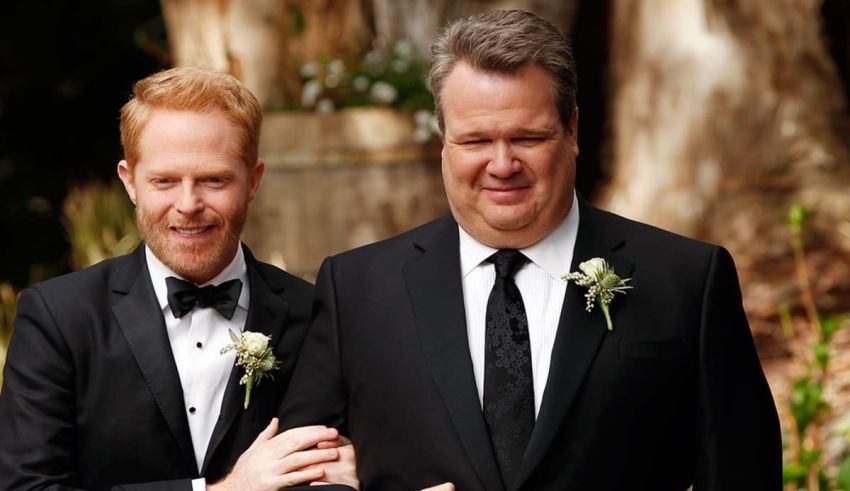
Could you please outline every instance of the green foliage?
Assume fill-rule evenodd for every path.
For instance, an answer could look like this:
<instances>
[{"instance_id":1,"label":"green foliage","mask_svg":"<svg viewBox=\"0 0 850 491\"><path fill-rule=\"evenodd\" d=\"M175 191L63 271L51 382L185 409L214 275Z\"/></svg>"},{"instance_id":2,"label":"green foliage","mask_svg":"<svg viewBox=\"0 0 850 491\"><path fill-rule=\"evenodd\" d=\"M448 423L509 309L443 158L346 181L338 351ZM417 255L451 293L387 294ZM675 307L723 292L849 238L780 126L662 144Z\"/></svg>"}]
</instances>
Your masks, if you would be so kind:
<instances>
[{"instance_id":1,"label":"green foliage","mask_svg":"<svg viewBox=\"0 0 850 491\"><path fill-rule=\"evenodd\" d=\"M811 467L818 464L822 454L821 450L804 450L802 453L798 462L785 462L783 469L783 479L786 484L792 483L796 485L798 489L805 490L809 471ZM818 470L818 475L819 489L826 490L830 489L829 478L820 470Z\"/></svg>"},{"instance_id":2,"label":"green foliage","mask_svg":"<svg viewBox=\"0 0 850 491\"><path fill-rule=\"evenodd\" d=\"M823 385L813 381L811 376L807 375L799 378L794 381L790 405L791 412L797 424L797 429L798 437L802 440L804 435L810 424L814 421L816 417L827 412L829 408L827 403L823 400L823 393L824 389Z\"/></svg>"},{"instance_id":3,"label":"green foliage","mask_svg":"<svg viewBox=\"0 0 850 491\"><path fill-rule=\"evenodd\" d=\"M802 249L802 235L805 223L811 214L811 210L804 206L799 204L793 204L790 208L786 220L787 224L791 233L791 240L792 246L796 249Z\"/></svg>"},{"instance_id":4,"label":"green foliage","mask_svg":"<svg viewBox=\"0 0 850 491\"><path fill-rule=\"evenodd\" d=\"M811 210L808 208L800 204L793 204L790 208L787 217L787 223L790 229L794 233L801 233L806 221L811 214Z\"/></svg>"},{"instance_id":5,"label":"green foliage","mask_svg":"<svg viewBox=\"0 0 850 491\"><path fill-rule=\"evenodd\" d=\"M843 459L843 461L839 464L838 471L836 482L837 489L844 491L850 491L850 454Z\"/></svg>"},{"instance_id":6,"label":"green foliage","mask_svg":"<svg viewBox=\"0 0 850 491\"><path fill-rule=\"evenodd\" d=\"M63 204L64 222L72 250L71 266L75 269L81 269L106 259L128 253L137 245L140 239L134 218L131 204L122 188L118 185L110 185L99 183L93 183L72 188Z\"/></svg>"},{"instance_id":7,"label":"green foliage","mask_svg":"<svg viewBox=\"0 0 850 491\"><path fill-rule=\"evenodd\" d=\"M783 473L785 482L792 484L799 490L810 490L816 488L822 490L834 489L824 470L826 466L822 460L823 428L831 409L824 396L831 375L829 368L833 335L845 325L839 317L822 317L818 314L809 279L803 245L803 235L805 223L811 214L810 210L801 205L793 205L789 210L786 221L788 226L802 302L806 310L809 331L815 335L809 357L805 359L806 374L794 380L790 399L788 403L795 430L789 434L794 444L784 446L787 456ZM784 334L792 335L794 331L789 305L785 303L779 306L780 320ZM837 484L842 489L850 491L850 457L840 465Z\"/></svg>"},{"instance_id":8,"label":"green foliage","mask_svg":"<svg viewBox=\"0 0 850 491\"><path fill-rule=\"evenodd\" d=\"M79 186L71 189L63 205L64 223L72 249L72 268L80 269L105 259L130 252L139 241L139 237L130 203L121 186L95 183ZM6 353L12 334L19 292L15 290L11 283L1 282L0 287L0 387L2 387L2 368L5 362ZM40 281L45 275L36 269L32 270L30 282Z\"/></svg>"},{"instance_id":9,"label":"green foliage","mask_svg":"<svg viewBox=\"0 0 850 491\"><path fill-rule=\"evenodd\" d=\"M291 7L290 11L292 20L290 25L286 29L287 34L291 36L299 35L305 31L307 22L302 10L296 7Z\"/></svg>"},{"instance_id":10,"label":"green foliage","mask_svg":"<svg viewBox=\"0 0 850 491\"><path fill-rule=\"evenodd\" d=\"M821 326L822 337L827 343L830 342L833 335L836 332L842 327L842 323L841 319L837 316L829 316L821 319L820 327Z\"/></svg>"},{"instance_id":11,"label":"green foliage","mask_svg":"<svg viewBox=\"0 0 850 491\"><path fill-rule=\"evenodd\" d=\"M16 313L18 293L10 283L0 283L0 390L2 390L3 376L2 369L4 365L8 348L12 333L13 323Z\"/></svg>"}]
</instances>

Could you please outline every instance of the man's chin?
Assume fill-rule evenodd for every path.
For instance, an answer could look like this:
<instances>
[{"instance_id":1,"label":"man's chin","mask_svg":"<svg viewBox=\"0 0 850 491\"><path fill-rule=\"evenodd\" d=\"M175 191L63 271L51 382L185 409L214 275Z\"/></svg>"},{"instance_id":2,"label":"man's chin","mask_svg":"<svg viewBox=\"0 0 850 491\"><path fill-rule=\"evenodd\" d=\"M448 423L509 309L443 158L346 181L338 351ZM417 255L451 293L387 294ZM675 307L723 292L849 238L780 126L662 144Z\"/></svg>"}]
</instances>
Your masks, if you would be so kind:
<instances>
[{"instance_id":1,"label":"man's chin","mask_svg":"<svg viewBox=\"0 0 850 491\"><path fill-rule=\"evenodd\" d=\"M221 247L221 242L209 241L202 241L188 246L183 243L168 240L165 244L148 244L152 252L170 269L175 273L196 283L205 281L217 275L233 258L224 256L228 254L230 247Z\"/></svg>"}]
</instances>

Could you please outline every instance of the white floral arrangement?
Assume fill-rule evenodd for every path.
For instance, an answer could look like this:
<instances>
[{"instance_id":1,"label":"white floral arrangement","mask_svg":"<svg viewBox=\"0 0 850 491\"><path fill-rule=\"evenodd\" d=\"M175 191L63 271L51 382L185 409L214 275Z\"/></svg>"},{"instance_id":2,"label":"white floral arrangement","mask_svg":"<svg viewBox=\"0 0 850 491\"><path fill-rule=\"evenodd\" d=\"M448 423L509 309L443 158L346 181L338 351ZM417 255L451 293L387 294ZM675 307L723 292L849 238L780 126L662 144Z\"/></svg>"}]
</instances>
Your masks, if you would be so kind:
<instances>
[{"instance_id":1,"label":"white floral arrangement","mask_svg":"<svg viewBox=\"0 0 850 491\"><path fill-rule=\"evenodd\" d=\"M245 331L240 335L230 329L229 333L232 343L224 346L219 353L224 354L232 350L236 351L237 357L235 365L244 367L245 372L240 380L240 385L246 385L246 389L244 401L244 409L248 408L252 389L254 385L258 385L264 377L273 378L270 372L279 368L280 363L269 346L270 337L260 333Z\"/></svg>"},{"instance_id":2,"label":"white floral arrangement","mask_svg":"<svg viewBox=\"0 0 850 491\"><path fill-rule=\"evenodd\" d=\"M599 304L606 320L608 331L614 330L610 314L609 307L615 297L616 293L625 294L627 290L633 287L626 284L631 278L622 279L614 272L614 268L603 258L595 257L587 261L580 263L579 268L580 272L571 272L562 276L563 281L574 281L577 285L588 288L585 297L587 301L586 306L586 311L591 312L595 303Z\"/></svg>"}]
</instances>

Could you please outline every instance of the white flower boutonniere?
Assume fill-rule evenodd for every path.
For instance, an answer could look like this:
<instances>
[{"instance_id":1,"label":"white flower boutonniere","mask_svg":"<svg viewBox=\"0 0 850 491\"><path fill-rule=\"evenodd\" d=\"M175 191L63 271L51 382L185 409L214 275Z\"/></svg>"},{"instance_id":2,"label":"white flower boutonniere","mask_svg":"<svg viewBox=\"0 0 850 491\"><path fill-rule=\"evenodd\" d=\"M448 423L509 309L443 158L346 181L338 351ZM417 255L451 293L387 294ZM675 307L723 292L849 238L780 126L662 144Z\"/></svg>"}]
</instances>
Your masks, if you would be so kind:
<instances>
[{"instance_id":1,"label":"white flower boutonniere","mask_svg":"<svg viewBox=\"0 0 850 491\"><path fill-rule=\"evenodd\" d=\"M237 355L236 366L243 366L245 371L240 380L240 385L246 385L244 407L246 410L249 404L251 391L255 383L259 384L262 378L267 377L274 379L270 372L277 369L281 363L275 357L268 344L270 337L260 333L246 331L240 335L231 330L229 334L233 343L227 345L221 349L220 353L224 354L234 349Z\"/></svg>"},{"instance_id":2,"label":"white flower boutonniere","mask_svg":"<svg viewBox=\"0 0 850 491\"><path fill-rule=\"evenodd\" d=\"M610 315L609 306L613 300L616 292L625 294L627 289L633 288L626 284L631 278L623 279L616 275L612 266L603 258L595 257L578 265L581 272L573 272L563 275L562 279L566 281L573 280L577 285L589 288L584 297L587 299L586 311L591 312L595 301L599 304L607 323L608 330L614 330Z\"/></svg>"}]
</instances>

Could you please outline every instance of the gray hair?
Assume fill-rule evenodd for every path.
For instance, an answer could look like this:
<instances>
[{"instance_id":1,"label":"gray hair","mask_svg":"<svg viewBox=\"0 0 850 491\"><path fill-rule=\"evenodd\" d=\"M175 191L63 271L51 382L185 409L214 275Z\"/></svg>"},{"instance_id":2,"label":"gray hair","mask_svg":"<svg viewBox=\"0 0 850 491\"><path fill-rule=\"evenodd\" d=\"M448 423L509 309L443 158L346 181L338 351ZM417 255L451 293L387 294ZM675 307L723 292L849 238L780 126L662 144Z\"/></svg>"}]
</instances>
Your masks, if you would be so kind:
<instances>
[{"instance_id":1,"label":"gray hair","mask_svg":"<svg viewBox=\"0 0 850 491\"><path fill-rule=\"evenodd\" d=\"M436 115L440 129L444 131L444 122L441 104L441 92L447 78L456 63L461 60L477 70L511 75L531 65L537 65L546 71L551 78L562 125L567 129L576 103L577 77L574 60L569 42L556 26L534 14L523 10L498 10L472 16L452 22L431 46L431 69L429 75L429 85L435 99Z\"/></svg>"}]
</instances>

